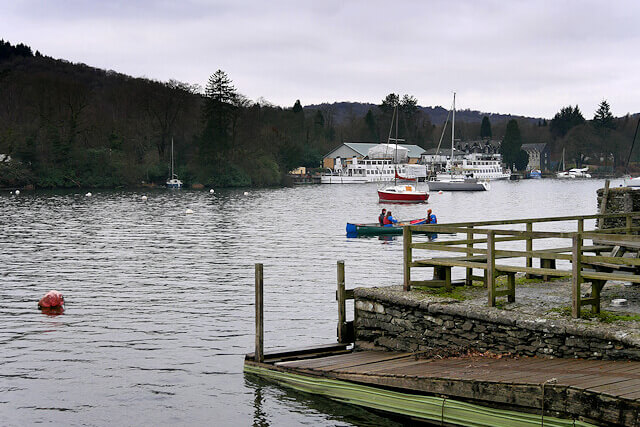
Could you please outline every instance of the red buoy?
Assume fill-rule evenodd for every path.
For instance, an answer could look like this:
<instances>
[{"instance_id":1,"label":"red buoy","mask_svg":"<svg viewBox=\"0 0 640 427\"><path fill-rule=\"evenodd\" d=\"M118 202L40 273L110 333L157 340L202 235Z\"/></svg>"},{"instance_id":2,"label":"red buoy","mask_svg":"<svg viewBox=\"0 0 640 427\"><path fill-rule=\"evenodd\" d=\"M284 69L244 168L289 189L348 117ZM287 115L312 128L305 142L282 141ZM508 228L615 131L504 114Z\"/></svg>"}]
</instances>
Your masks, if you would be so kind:
<instances>
[{"instance_id":1,"label":"red buoy","mask_svg":"<svg viewBox=\"0 0 640 427\"><path fill-rule=\"evenodd\" d=\"M62 307L64 303L64 299L63 295L59 292L54 290L50 290L38 303L38 307L42 309L43 308L49 308Z\"/></svg>"}]
</instances>

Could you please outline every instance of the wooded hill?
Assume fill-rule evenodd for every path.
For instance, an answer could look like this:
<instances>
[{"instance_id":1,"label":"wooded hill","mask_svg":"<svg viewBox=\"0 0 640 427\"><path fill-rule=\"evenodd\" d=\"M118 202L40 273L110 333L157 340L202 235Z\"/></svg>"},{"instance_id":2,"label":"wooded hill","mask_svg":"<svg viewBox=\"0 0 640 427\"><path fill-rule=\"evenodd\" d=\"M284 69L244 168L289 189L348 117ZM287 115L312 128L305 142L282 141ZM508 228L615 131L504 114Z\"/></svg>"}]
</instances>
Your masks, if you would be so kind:
<instances>
[{"instance_id":1,"label":"wooded hill","mask_svg":"<svg viewBox=\"0 0 640 427\"><path fill-rule=\"evenodd\" d=\"M289 108L275 106L266 101L253 102L240 94L224 71L218 70L212 74L205 88L173 80L165 82L133 77L45 56L27 46L0 41L0 154L11 155L12 161L0 160L0 187L20 187L28 185L44 188L75 187L123 187L150 183L163 184L169 175L171 139L175 144L176 173L187 185L198 183L208 186L257 186L280 185L288 171L298 166L318 167L322 156L341 143L349 141L386 141L395 104L399 106L400 135L411 143L427 148L436 146L442 131L442 111L418 106L418 100L410 95L389 94L380 104L362 104L345 115L323 107L305 109L299 101ZM552 144L556 157L565 145L568 157L580 162L600 158L602 153L610 153L618 166L626 156L635 125L628 116L620 119L607 118L605 127L575 117L573 110L567 117L560 116L549 122L521 117L516 120L518 130L515 143L546 142ZM478 114L466 120L464 112L456 117L456 138L464 140L486 137L502 139L508 122L488 115L489 128L477 120Z\"/></svg>"}]
</instances>

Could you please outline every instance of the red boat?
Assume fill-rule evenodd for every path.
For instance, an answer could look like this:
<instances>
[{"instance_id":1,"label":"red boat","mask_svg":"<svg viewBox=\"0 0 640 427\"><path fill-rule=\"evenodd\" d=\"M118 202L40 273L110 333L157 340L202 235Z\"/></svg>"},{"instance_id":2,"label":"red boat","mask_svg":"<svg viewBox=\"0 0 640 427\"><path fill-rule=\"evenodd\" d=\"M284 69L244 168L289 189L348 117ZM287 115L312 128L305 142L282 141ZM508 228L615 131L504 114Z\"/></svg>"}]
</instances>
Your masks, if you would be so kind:
<instances>
[{"instance_id":1,"label":"red boat","mask_svg":"<svg viewBox=\"0 0 640 427\"><path fill-rule=\"evenodd\" d=\"M378 190L379 202L390 203L423 203L427 201L429 196L428 192L424 191L418 191L414 185L395 185L389 186L381 190Z\"/></svg>"}]
</instances>

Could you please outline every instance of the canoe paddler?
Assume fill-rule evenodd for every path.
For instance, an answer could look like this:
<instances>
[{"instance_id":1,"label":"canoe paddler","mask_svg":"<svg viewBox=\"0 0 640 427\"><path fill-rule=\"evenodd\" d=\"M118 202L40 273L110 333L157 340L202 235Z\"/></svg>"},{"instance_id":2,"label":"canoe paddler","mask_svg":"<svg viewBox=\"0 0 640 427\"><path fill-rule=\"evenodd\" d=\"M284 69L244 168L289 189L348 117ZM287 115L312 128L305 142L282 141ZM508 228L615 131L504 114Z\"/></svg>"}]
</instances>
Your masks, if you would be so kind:
<instances>
[{"instance_id":1,"label":"canoe paddler","mask_svg":"<svg viewBox=\"0 0 640 427\"><path fill-rule=\"evenodd\" d=\"M394 224L398 222L397 220L393 218L392 213L391 211L388 211L385 217L383 222L384 227L390 227Z\"/></svg>"},{"instance_id":2,"label":"canoe paddler","mask_svg":"<svg viewBox=\"0 0 640 427\"><path fill-rule=\"evenodd\" d=\"M386 214L386 209L383 208L380 215L379 216L378 221L379 219L379 223L382 227L384 225L384 221Z\"/></svg>"},{"instance_id":3,"label":"canoe paddler","mask_svg":"<svg viewBox=\"0 0 640 427\"><path fill-rule=\"evenodd\" d=\"M436 215L432 213L432 209L428 209L426 219L426 223L429 224L437 224L437 220Z\"/></svg>"}]
</instances>

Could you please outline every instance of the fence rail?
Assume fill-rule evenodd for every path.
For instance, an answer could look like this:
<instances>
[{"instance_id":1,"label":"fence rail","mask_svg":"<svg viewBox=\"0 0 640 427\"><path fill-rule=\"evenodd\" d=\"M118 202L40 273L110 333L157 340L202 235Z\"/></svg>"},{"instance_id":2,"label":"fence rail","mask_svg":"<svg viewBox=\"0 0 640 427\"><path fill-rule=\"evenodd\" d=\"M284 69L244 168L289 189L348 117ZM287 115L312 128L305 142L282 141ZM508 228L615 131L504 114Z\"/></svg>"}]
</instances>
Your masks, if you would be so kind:
<instances>
[{"instance_id":1,"label":"fence rail","mask_svg":"<svg viewBox=\"0 0 640 427\"><path fill-rule=\"evenodd\" d=\"M633 225L640 223L640 212L603 214L470 222L430 225L405 226L403 230L404 291L409 291L412 286L443 287L450 289L457 284L452 281L451 269L457 267L466 269L464 284L471 285L473 280L482 280L487 288L489 306L495 306L497 297L506 296L510 302L515 300L515 273L524 273L529 277L539 276L546 280L552 277L572 277L572 316L579 317L582 306L590 305L595 313L600 311L600 293L607 280L619 280L640 283L640 230L640 226ZM466 238L443 241L413 242L414 232L463 234ZM533 231L534 225L551 222L574 222L572 231ZM590 230L584 230L585 220L596 219L598 224L603 224L605 219L624 220L625 226ZM566 246L534 250L534 242L544 239L570 240ZM433 278L429 280L412 280L412 268L433 267ZM430 251L455 253L459 255L445 257L415 258L414 251ZM499 243L525 241L525 250L509 248L496 248ZM496 289L496 279L500 276L507 276L507 289ZM556 269L556 260L570 261L572 270ZM504 265L503 260L524 258L524 265ZM582 294L583 283L591 283L591 297L585 298ZM494 228L489 227L525 225L525 230ZM540 267L533 267L533 259L539 259ZM483 276L474 275L474 270L483 270ZM636 257L623 256L632 251ZM592 245L585 245L585 240L592 240Z\"/></svg>"}]
</instances>

